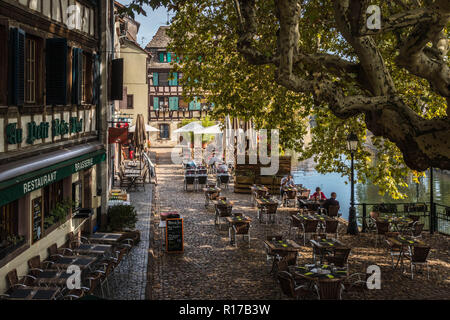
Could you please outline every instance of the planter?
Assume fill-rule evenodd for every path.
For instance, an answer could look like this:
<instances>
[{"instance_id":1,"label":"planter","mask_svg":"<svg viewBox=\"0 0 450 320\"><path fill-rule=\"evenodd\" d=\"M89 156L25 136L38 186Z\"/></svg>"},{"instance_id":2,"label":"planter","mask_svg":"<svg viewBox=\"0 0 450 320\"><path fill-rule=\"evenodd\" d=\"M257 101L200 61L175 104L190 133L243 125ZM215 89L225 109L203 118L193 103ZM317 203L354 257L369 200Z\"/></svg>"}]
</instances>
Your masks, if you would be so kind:
<instances>
[{"instance_id":1,"label":"planter","mask_svg":"<svg viewBox=\"0 0 450 320\"><path fill-rule=\"evenodd\" d=\"M2 259L11 253L12 253L17 249L21 247L25 242L25 240L21 240L21 241L15 244L16 245L11 245L5 248L0 249L0 260Z\"/></svg>"},{"instance_id":2,"label":"planter","mask_svg":"<svg viewBox=\"0 0 450 320\"><path fill-rule=\"evenodd\" d=\"M254 177L244 176L236 176L236 183L241 184L253 184L254 182Z\"/></svg>"}]
</instances>

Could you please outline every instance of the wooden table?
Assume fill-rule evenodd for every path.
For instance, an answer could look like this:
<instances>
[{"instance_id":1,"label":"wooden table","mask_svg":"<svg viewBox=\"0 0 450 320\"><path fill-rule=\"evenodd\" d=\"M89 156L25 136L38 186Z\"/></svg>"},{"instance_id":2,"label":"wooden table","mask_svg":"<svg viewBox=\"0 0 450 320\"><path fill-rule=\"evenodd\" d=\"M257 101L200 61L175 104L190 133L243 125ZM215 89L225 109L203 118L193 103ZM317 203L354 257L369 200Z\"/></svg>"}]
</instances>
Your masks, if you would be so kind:
<instances>
[{"instance_id":1,"label":"wooden table","mask_svg":"<svg viewBox=\"0 0 450 320\"><path fill-rule=\"evenodd\" d=\"M83 255L99 255L106 256L106 255L111 253L112 251L112 245L100 244L80 244L80 246L76 248L72 249L72 251L78 254Z\"/></svg>"},{"instance_id":2,"label":"wooden table","mask_svg":"<svg viewBox=\"0 0 450 320\"><path fill-rule=\"evenodd\" d=\"M387 241L392 244L392 245L400 248L399 257L396 264L395 263L394 269L396 269L400 263L403 267L403 257L406 250L410 250L411 247L418 246L426 246L426 244L422 241L417 239L411 238L413 237L398 235L400 236L394 237L387 237Z\"/></svg>"},{"instance_id":3,"label":"wooden table","mask_svg":"<svg viewBox=\"0 0 450 320\"><path fill-rule=\"evenodd\" d=\"M233 243L231 236L231 231L234 225L242 223L249 223L253 220L249 217L244 215L240 216L234 216L226 217L226 221L228 222L229 226L229 232L230 244L234 244Z\"/></svg>"},{"instance_id":4,"label":"wooden table","mask_svg":"<svg viewBox=\"0 0 450 320\"><path fill-rule=\"evenodd\" d=\"M254 186L250 186L251 192L251 201L254 206L256 205L256 204L255 200L266 196L268 194L269 190L268 188L262 185L252 185Z\"/></svg>"},{"instance_id":5,"label":"wooden table","mask_svg":"<svg viewBox=\"0 0 450 320\"><path fill-rule=\"evenodd\" d=\"M318 265L310 264L305 264L307 265L292 267L290 268L295 278L301 278L305 279L309 281L317 281L325 279L330 279L330 280L338 278L346 278L348 275L346 268L333 268L329 265L322 264Z\"/></svg>"},{"instance_id":6,"label":"wooden table","mask_svg":"<svg viewBox=\"0 0 450 320\"><path fill-rule=\"evenodd\" d=\"M221 189L222 188L214 187L215 188L209 187L204 187L203 190L205 194L205 207L207 207L209 205L210 201L215 200L210 197L215 194L220 195Z\"/></svg>"},{"instance_id":7,"label":"wooden table","mask_svg":"<svg viewBox=\"0 0 450 320\"><path fill-rule=\"evenodd\" d=\"M258 198L260 199L256 199L257 206L258 208L257 213L257 217L261 223L262 217L262 210L266 207L277 204L276 205L278 206L278 201L272 199L262 198Z\"/></svg>"},{"instance_id":8,"label":"wooden table","mask_svg":"<svg viewBox=\"0 0 450 320\"><path fill-rule=\"evenodd\" d=\"M52 286L65 286L67 282L67 280L72 274L68 274L65 269L60 271L53 269L47 269L37 275L37 278L35 282L37 285Z\"/></svg>"},{"instance_id":9,"label":"wooden table","mask_svg":"<svg viewBox=\"0 0 450 320\"><path fill-rule=\"evenodd\" d=\"M60 270L66 270L69 266L74 265L78 266L79 268L83 270L89 268L97 259L97 257L88 256L84 255L78 255L76 256L63 256L56 261L54 262L53 266Z\"/></svg>"},{"instance_id":10,"label":"wooden table","mask_svg":"<svg viewBox=\"0 0 450 320\"><path fill-rule=\"evenodd\" d=\"M89 242L94 243L107 244L114 245L118 244L119 240L122 236L122 234L112 233L106 233L96 232L89 237Z\"/></svg>"},{"instance_id":11,"label":"wooden table","mask_svg":"<svg viewBox=\"0 0 450 320\"><path fill-rule=\"evenodd\" d=\"M317 200L309 200L299 199L300 204L307 207L309 211L310 210L315 211L325 202L325 200L321 200L315 201Z\"/></svg>"},{"instance_id":12,"label":"wooden table","mask_svg":"<svg viewBox=\"0 0 450 320\"><path fill-rule=\"evenodd\" d=\"M266 240L264 241L265 245L269 248L270 252L277 253L284 253L288 252L299 251L302 247L292 240L287 239L289 240L274 240L276 241L270 240Z\"/></svg>"},{"instance_id":13,"label":"wooden table","mask_svg":"<svg viewBox=\"0 0 450 320\"><path fill-rule=\"evenodd\" d=\"M25 288L18 288L13 290L8 299L13 300L55 300L61 289L60 288L32 287L27 287Z\"/></svg>"},{"instance_id":14,"label":"wooden table","mask_svg":"<svg viewBox=\"0 0 450 320\"><path fill-rule=\"evenodd\" d=\"M376 221L385 223L389 222L394 228L392 228L396 231L401 232L402 227L404 227L409 225L414 222L411 218L400 216L399 217L393 216L382 216L384 217L379 217L375 219L378 220Z\"/></svg>"},{"instance_id":15,"label":"wooden table","mask_svg":"<svg viewBox=\"0 0 450 320\"><path fill-rule=\"evenodd\" d=\"M334 238L328 238L330 239L310 240L311 244L317 248L319 250L320 254L320 261L321 263L323 259L323 255L328 251L332 251L337 248L347 248L343 243L338 240Z\"/></svg>"},{"instance_id":16,"label":"wooden table","mask_svg":"<svg viewBox=\"0 0 450 320\"><path fill-rule=\"evenodd\" d=\"M228 200L214 200L212 201L215 206L233 206L234 204L234 202L230 200L226 199Z\"/></svg>"}]
</instances>

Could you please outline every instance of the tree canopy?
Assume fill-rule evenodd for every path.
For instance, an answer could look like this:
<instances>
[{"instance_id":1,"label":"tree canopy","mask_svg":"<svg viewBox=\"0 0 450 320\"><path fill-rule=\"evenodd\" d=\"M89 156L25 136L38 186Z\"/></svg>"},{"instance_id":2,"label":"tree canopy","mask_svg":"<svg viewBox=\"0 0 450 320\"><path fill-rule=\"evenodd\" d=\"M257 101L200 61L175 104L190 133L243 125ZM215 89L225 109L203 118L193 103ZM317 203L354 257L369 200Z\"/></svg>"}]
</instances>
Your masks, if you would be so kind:
<instances>
[{"instance_id":1,"label":"tree canopy","mask_svg":"<svg viewBox=\"0 0 450 320\"><path fill-rule=\"evenodd\" d=\"M172 38L171 48L181 60L177 67L183 74L182 84L187 95L192 96L207 92L210 100L215 103L214 116L219 117L228 114L246 119L252 118L259 128L280 128L280 141L285 149L297 150L303 160L313 156L319 172L336 171L348 176L346 137L352 131L358 135L360 143L356 156L359 181L370 180L395 198L402 197L401 187L406 185L406 178L413 169L416 176L431 166L450 170L450 122L447 105L450 100L449 42L447 36L450 13L450 2L446 0L400 0L392 1L330 0L311 1L305 0L201 0L158 1L137 0L136 4L168 5L176 12L169 33ZM371 16L368 5L379 5L382 15L381 30L367 29L367 21ZM312 119L316 125L311 128L312 143L304 144L304 136Z\"/></svg>"}]
</instances>

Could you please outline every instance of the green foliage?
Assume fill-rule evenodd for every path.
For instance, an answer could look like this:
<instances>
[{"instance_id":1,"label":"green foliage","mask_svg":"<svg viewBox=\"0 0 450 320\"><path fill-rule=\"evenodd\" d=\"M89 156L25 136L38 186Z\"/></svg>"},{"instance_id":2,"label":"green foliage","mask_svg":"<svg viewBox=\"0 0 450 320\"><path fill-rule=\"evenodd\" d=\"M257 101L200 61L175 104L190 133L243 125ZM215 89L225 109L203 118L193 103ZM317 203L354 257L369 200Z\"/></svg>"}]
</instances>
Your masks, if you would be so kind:
<instances>
[{"instance_id":1,"label":"green foliage","mask_svg":"<svg viewBox=\"0 0 450 320\"><path fill-rule=\"evenodd\" d=\"M72 201L68 199L66 199L61 202L57 203L56 203L55 207L49 212L49 214L44 216L44 223L46 227L47 228L58 222L64 221L73 205Z\"/></svg>"},{"instance_id":2,"label":"green foliage","mask_svg":"<svg viewBox=\"0 0 450 320\"><path fill-rule=\"evenodd\" d=\"M170 50L180 58L173 71L184 73L181 82L186 100L208 92L208 100L216 105L212 113L213 119L221 120L227 115L245 120L252 119L257 128L279 129L282 150L295 150L300 160L313 158L317 164L316 169L319 173L336 172L341 173L343 177L349 177L349 152L346 148L346 137L352 131L357 134L360 142L355 156L358 182L370 181L379 187L379 194L388 193L394 199L405 198L404 188L408 186L407 179L412 173L418 183L417 177L425 174L411 171L404 163L402 154L392 142L372 135L366 128L364 114L345 120L339 119L332 114L326 105L318 105L310 96L289 91L275 82L276 70L272 65L256 66L250 65L237 51L238 31L238 20L233 1L219 0L185 0L172 2L177 10L168 33L172 39ZM333 53L350 61L358 61L353 49L338 32L334 26L334 16L333 1L303 1L300 25L300 50L305 53ZM391 32L373 37L382 54L399 94L412 110L426 118L446 115L446 106L444 99L433 92L427 82L397 67L394 61L399 44L398 35ZM269 55L276 50L278 22L275 12L274 1L257 0L256 20L258 39L252 42L258 50ZM364 89L356 85L353 76L348 74L343 83L346 93L350 95L364 93ZM373 4L381 5L382 12L397 13L403 10L397 3L374 0ZM307 79L311 77L312 72L328 70L309 70L307 74L300 74ZM312 118L318 126L310 128L309 123Z\"/></svg>"},{"instance_id":3,"label":"green foliage","mask_svg":"<svg viewBox=\"0 0 450 320\"><path fill-rule=\"evenodd\" d=\"M128 205L117 205L109 207L108 212L108 218L109 220L108 225L108 229L115 231L123 231L125 228L134 229L137 221L137 214L134 206Z\"/></svg>"}]
</instances>

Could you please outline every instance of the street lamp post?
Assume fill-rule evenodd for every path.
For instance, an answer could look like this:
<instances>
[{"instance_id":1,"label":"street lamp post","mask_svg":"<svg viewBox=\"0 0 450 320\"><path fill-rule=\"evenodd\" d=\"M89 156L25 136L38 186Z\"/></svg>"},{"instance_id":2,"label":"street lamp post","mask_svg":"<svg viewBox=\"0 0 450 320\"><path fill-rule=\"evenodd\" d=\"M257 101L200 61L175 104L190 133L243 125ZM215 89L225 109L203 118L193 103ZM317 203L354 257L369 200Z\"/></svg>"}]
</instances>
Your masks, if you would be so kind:
<instances>
[{"instance_id":1,"label":"street lamp post","mask_svg":"<svg viewBox=\"0 0 450 320\"><path fill-rule=\"evenodd\" d=\"M356 213L354 197L354 152L356 151L358 143L358 137L352 132L347 139L347 147L351 154L351 197L349 213L349 222L347 230L347 234L358 235L358 229L356 217Z\"/></svg>"}]
</instances>

